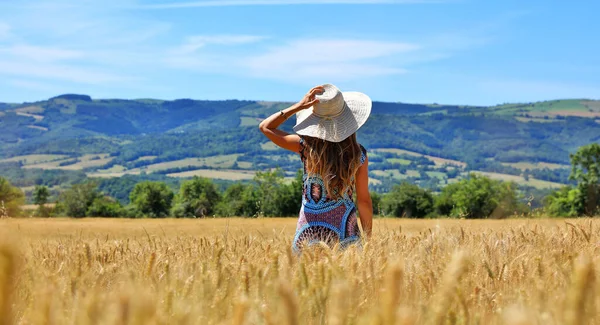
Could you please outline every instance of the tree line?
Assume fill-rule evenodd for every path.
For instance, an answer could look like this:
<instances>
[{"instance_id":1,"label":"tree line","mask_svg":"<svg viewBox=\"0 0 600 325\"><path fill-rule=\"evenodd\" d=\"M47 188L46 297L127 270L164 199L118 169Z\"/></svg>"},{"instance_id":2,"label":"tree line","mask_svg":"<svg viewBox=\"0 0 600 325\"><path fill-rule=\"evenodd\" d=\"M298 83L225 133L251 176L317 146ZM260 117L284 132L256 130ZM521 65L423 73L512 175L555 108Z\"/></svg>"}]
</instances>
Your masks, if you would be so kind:
<instances>
[{"instance_id":1,"label":"tree line","mask_svg":"<svg viewBox=\"0 0 600 325\"><path fill-rule=\"evenodd\" d=\"M124 204L100 191L98 185L92 181L72 185L60 194L53 209L47 206L50 191L44 186L36 186L33 195L33 201L38 207L35 216L101 217L156 218L172 217L181 218L222 217L254 217L297 216L300 207L302 194L302 174L299 170L293 179L286 179L281 168L272 171L258 172L251 183L234 183L222 190L210 179L198 177L182 182L177 193L163 181L147 181L136 183L129 195L129 204ZM405 182L395 186L386 194L371 193L375 215L395 217L420 218L445 216L457 218L502 218L514 215L531 216L531 198L524 197L514 182L504 182L473 174L447 186L437 194L425 188ZM586 215L591 216L600 214L600 145L595 143L580 148L575 154L570 155L572 170L569 178L577 185L564 187L554 192L545 199L544 208L536 213L540 215L571 217ZM25 201L25 196L20 189L12 185L4 178L0 177L0 205L3 215L17 216L21 214L20 207Z\"/></svg>"}]
</instances>

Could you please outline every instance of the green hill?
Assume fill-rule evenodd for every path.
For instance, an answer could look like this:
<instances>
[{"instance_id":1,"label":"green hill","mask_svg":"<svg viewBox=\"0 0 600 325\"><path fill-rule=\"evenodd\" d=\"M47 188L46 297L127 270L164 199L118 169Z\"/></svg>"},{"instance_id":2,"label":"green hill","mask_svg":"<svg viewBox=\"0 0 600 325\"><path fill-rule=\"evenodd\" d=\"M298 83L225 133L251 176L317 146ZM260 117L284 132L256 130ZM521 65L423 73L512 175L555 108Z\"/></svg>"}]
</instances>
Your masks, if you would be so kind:
<instances>
[{"instance_id":1,"label":"green hill","mask_svg":"<svg viewBox=\"0 0 600 325\"><path fill-rule=\"evenodd\" d=\"M265 148L266 140L256 127L261 119L278 110L287 107L289 103L232 100L210 101L183 99L168 101L149 99L130 100L112 99L93 99L85 95L68 94L37 102L17 104L0 104L0 174L15 174L15 169L33 172L39 170L82 171L93 177L111 177L152 173L172 177L188 177L192 175L211 175L211 171L220 178L236 180L251 178L253 172L279 166L291 174L300 167L297 157L277 148ZM494 177L506 177L525 186L550 187L567 182L569 157L579 146L600 141L600 101L577 99L501 105L488 107L374 102L372 116L359 133L359 141L371 150L372 187L382 191L402 179L436 188L456 180L469 171L493 173ZM292 117L283 127L290 130L294 122ZM398 151L374 149L403 149Z\"/></svg>"}]
</instances>

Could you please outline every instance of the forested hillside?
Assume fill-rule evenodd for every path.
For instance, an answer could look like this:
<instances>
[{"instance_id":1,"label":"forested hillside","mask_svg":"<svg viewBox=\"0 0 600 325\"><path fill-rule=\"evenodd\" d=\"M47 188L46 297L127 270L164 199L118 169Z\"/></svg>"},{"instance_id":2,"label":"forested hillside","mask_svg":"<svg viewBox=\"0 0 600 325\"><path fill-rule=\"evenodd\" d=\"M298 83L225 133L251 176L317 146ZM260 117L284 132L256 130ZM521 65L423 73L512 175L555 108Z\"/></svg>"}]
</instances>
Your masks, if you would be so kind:
<instances>
[{"instance_id":1,"label":"forested hillside","mask_svg":"<svg viewBox=\"0 0 600 325\"><path fill-rule=\"evenodd\" d=\"M284 103L233 100L211 101L184 99L172 101L149 99L128 100L116 99L93 99L85 95L62 95L44 101L18 104L0 103L0 174L25 187L43 183L59 190L61 183L69 184L84 177L107 179L129 175L141 178L155 177L176 179L199 176L232 181L251 180L256 172L281 167L290 179L301 166L297 156L273 147L256 128L261 119L290 104ZM402 180L436 190L459 180L470 170L498 179L513 180L525 188L555 188L568 182L569 153L584 145L600 141L600 102L588 100L560 100L537 103L507 104L490 107L415 104L374 102L372 116L359 133L359 141L370 150L372 190L383 192ZM283 127L289 130L295 121L292 117Z\"/></svg>"}]
</instances>

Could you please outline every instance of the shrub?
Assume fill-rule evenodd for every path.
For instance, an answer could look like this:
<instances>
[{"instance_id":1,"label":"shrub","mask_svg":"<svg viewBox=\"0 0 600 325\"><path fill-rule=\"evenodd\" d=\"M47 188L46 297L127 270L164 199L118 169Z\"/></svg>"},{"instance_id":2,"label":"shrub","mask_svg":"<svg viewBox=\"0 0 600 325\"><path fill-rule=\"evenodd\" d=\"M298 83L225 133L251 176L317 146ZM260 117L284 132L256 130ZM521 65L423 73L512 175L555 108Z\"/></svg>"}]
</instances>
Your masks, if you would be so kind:
<instances>
[{"instance_id":1,"label":"shrub","mask_svg":"<svg viewBox=\"0 0 600 325\"><path fill-rule=\"evenodd\" d=\"M155 182L147 181L136 184L136 185L130 194L130 200L132 205L138 210L141 215L151 217L165 217L169 215L174 195L172 190L163 182Z\"/></svg>"},{"instance_id":2,"label":"shrub","mask_svg":"<svg viewBox=\"0 0 600 325\"><path fill-rule=\"evenodd\" d=\"M525 212L525 205L519 201L519 197L516 184L511 182L504 182L491 179L487 177L471 174L468 178L462 179L459 183L452 184L443 189L436 201L436 207L439 214L457 217L472 219L481 218L503 218L508 216Z\"/></svg>"},{"instance_id":3,"label":"shrub","mask_svg":"<svg viewBox=\"0 0 600 325\"><path fill-rule=\"evenodd\" d=\"M432 194L428 191L420 188L416 185L404 182L401 184L396 186L387 194L381 199L381 204L384 214L397 217L418 218L423 218L432 212L434 207L434 202Z\"/></svg>"}]
</instances>

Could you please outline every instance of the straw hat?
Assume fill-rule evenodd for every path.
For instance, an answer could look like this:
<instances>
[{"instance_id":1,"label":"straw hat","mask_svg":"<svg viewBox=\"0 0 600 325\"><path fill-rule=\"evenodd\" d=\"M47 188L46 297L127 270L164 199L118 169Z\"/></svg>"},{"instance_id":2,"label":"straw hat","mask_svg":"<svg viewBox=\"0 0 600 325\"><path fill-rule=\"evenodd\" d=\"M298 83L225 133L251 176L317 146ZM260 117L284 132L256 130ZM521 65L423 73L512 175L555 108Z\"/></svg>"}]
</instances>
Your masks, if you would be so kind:
<instances>
[{"instance_id":1,"label":"straw hat","mask_svg":"<svg viewBox=\"0 0 600 325\"><path fill-rule=\"evenodd\" d=\"M371 111L372 105L372 101L367 95L357 92L346 92L342 93L336 86L329 84L325 84L323 93L315 96L320 101L315 105L307 109L301 111L296 114L297 122L293 129L297 134L307 136L314 137L333 142L341 142L357 131L367 120Z\"/></svg>"}]
</instances>

